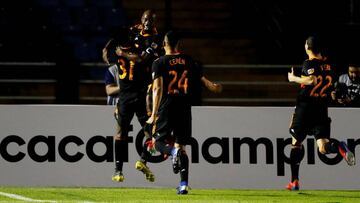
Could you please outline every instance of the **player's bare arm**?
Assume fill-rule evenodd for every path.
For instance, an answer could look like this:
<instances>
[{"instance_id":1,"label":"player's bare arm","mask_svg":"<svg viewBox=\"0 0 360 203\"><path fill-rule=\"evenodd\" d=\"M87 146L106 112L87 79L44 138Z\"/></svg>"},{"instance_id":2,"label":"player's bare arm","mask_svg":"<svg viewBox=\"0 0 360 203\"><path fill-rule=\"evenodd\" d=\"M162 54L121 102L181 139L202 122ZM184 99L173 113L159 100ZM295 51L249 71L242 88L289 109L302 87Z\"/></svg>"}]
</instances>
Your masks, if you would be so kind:
<instances>
[{"instance_id":1,"label":"player's bare arm","mask_svg":"<svg viewBox=\"0 0 360 203\"><path fill-rule=\"evenodd\" d=\"M142 57L138 55L133 53L123 52L123 53L122 57L123 56L129 60L131 61L138 62L142 62L143 60L143 58Z\"/></svg>"},{"instance_id":2,"label":"player's bare arm","mask_svg":"<svg viewBox=\"0 0 360 203\"><path fill-rule=\"evenodd\" d=\"M291 71L292 72L288 72L288 78L289 82L294 82L299 84L310 85L314 85L316 84L316 80L315 76L309 75L311 76L303 76L301 77L295 76L294 71L292 66Z\"/></svg>"},{"instance_id":3,"label":"player's bare arm","mask_svg":"<svg viewBox=\"0 0 360 203\"><path fill-rule=\"evenodd\" d=\"M114 39L110 39L106 44L102 50L102 58L104 62L108 65L110 65L110 64L108 56L108 51L110 44L113 40Z\"/></svg>"},{"instance_id":4,"label":"player's bare arm","mask_svg":"<svg viewBox=\"0 0 360 203\"><path fill-rule=\"evenodd\" d=\"M109 84L105 86L106 93L108 96L116 94L118 94L120 90L119 86L116 84Z\"/></svg>"},{"instance_id":5,"label":"player's bare arm","mask_svg":"<svg viewBox=\"0 0 360 203\"><path fill-rule=\"evenodd\" d=\"M222 92L222 85L218 83L212 82L209 80L204 76L201 79L201 80L207 89L215 93L219 93Z\"/></svg>"},{"instance_id":6,"label":"player's bare arm","mask_svg":"<svg viewBox=\"0 0 360 203\"><path fill-rule=\"evenodd\" d=\"M140 62L144 59L138 55L130 52L128 52L126 48L123 48L119 46L117 47L116 48L115 52L117 56L121 56L124 57L130 61L139 62Z\"/></svg>"},{"instance_id":7,"label":"player's bare arm","mask_svg":"<svg viewBox=\"0 0 360 203\"><path fill-rule=\"evenodd\" d=\"M157 114L160 105L161 97L162 99L163 85L163 78L161 77L159 77L155 79L153 83L153 106L152 113L150 117L147 121L147 123L151 124L154 123L156 114Z\"/></svg>"}]
</instances>

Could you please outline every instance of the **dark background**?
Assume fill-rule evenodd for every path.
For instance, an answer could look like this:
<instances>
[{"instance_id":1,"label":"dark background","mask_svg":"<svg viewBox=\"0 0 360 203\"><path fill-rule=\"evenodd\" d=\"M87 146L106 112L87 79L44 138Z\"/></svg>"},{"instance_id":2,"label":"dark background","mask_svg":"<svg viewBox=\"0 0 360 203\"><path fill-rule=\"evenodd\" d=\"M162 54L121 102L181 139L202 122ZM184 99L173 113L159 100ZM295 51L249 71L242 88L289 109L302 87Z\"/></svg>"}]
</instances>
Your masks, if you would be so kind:
<instances>
[{"instance_id":1,"label":"dark background","mask_svg":"<svg viewBox=\"0 0 360 203\"><path fill-rule=\"evenodd\" d=\"M118 27L130 25L139 21L142 12L146 9L154 9L158 14L158 25L161 33L171 28L183 32L186 38L214 38L220 42L224 39L249 39L256 42L254 59L249 62L264 64L289 64L300 61L305 57L301 45L309 34L316 34L324 36L329 42L330 51L340 60L349 60L358 62L356 50L359 45L360 4L358 0L327 1L323 0L281 1L270 1L248 0L238 1L226 0L222 1L210 0L191 1L185 0L180 3L172 0L144 1L137 1L105 0L101 1L91 0L30 0L28 1L1 1L0 5L1 33L0 43L1 53L1 61L57 61L60 54L72 55L78 61L102 61L99 57L99 50ZM227 63L227 61L219 61L219 63ZM187 18L180 15L188 15Z\"/></svg>"},{"instance_id":2,"label":"dark background","mask_svg":"<svg viewBox=\"0 0 360 203\"><path fill-rule=\"evenodd\" d=\"M87 103L78 98L92 86L81 87L81 79L92 80L99 80L103 78L102 71L97 71L93 68L84 69L84 63L92 63L104 65L101 59L101 51L106 42L121 27L139 23L142 12L147 9L153 9L157 14L157 23L159 32L163 33L170 29L174 29L182 33L184 40L181 48L205 64L253 64L284 65L301 64L306 57L304 50L304 43L307 36L316 34L322 37L326 42L327 47L327 54L339 71L344 72L349 62L359 64L360 58L357 51L360 44L360 0L337 0L333 1L317 0L286 1L234 0L185 0L181 1L169 0L43 0L12 1L6 0L0 2L0 62L2 62L0 73L0 79L19 79L23 78L34 79L49 77L56 80L56 84L54 88L56 100L42 103ZM49 71L34 68L28 71L13 65L7 66L6 62L50 62L56 65ZM1 91L2 95L19 95L28 93L8 88ZM22 101L17 103L34 103L34 101ZM214 77L209 70L210 77L216 78L217 72ZM5 101L4 103L11 103L14 101ZM253 70L259 75L258 70Z\"/></svg>"}]
</instances>

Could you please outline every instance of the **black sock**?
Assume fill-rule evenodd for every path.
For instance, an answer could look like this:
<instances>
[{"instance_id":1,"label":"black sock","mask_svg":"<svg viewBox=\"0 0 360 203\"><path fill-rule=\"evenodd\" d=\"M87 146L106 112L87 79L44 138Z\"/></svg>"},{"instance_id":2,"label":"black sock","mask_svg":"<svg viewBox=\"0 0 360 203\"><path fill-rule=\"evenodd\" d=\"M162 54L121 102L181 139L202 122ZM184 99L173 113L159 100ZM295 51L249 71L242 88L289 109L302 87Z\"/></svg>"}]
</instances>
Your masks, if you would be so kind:
<instances>
[{"instance_id":1,"label":"black sock","mask_svg":"<svg viewBox=\"0 0 360 203\"><path fill-rule=\"evenodd\" d=\"M292 173L291 180L292 182L299 179L299 171L300 163L304 156L304 149L302 145L299 149L299 147L294 147L291 149L290 156L291 164L290 162L291 170L291 175Z\"/></svg>"},{"instance_id":2,"label":"black sock","mask_svg":"<svg viewBox=\"0 0 360 203\"><path fill-rule=\"evenodd\" d=\"M156 141L155 143L155 147L158 152L159 150L159 152L164 154L171 155L171 151L173 148L173 147L168 145L162 141Z\"/></svg>"},{"instance_id":3,"label":"black sock","mask_svg":"<svg viewBox=\"0 0 360 203\"><path fill-rule=\"evenodd\" d=\"M147 150L147 146L146 142L151 141L152 138L147 138L149 139L146 139L143 145L143 147L142 152L140 157L141 159L139 160L145 164L147 163L147 161L151 155L149 151Z\"/></svg>"},{"instance_id":4,"label":"black sock","mask_svg":"<svg viewBox=\"0 0 360 203\"><path fill-rule=\"evenodd\" d=\"M334 153L338 153L339 151L339 141L332 139L327 143L325 145L325 149L327 154Z\"/></svg>"},{"instance_id":5,"label":"black sock","mask_svg":"<svg viewBox=\"0 0 360 203\"><path fill-rule=\"evenodd\" d=\"M185 181L188 182L189 166L189 159L185 151L182 151L180 155L180 176L181 182Z\"/></svg>"},{"instance_id":6,"label":"black sock","mask_svg":"<svg viewBox=\"0 0 360 203\"><path fill-rule=\"evenodd\" d=\"M127 156L126 158L127 152L127 141L123 140L115 140L115 164L116 170L122 171L123 167L123 162L126 161L127 161Z\"/></svg>"}]
</instances>

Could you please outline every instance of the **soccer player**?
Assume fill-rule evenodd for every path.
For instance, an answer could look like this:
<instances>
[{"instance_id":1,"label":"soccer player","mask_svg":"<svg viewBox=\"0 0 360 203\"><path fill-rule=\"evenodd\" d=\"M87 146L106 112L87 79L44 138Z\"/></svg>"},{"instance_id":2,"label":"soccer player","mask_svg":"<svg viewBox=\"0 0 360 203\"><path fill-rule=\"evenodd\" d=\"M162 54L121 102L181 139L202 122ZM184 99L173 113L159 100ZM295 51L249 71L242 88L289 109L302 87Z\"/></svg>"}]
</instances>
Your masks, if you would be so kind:
<instances>
[{"instance_id":1,"label":"soccer player","mask_svg":"<svg viewBox=\"0 0 360 203\"><path fill-rule=\"evenodd\" d=\"M132 47L127 47L117 46L117 54L119 57L116 64L118 74L116 78L119 78L119 99L116 107L116 111L115 115L119 128L116 135L114 136L115 150L115 172L112 178L113 181L120 182L124 181L124 176L122 172L123 164L126 160L128 140L127 142L129 130L130 132L132 118L136 115L141 126L143 126L148 118L146 110L146 105L145 101L147 86L147 78L150 73L147 69L139 65L141 61L140 57L132 53ZM145 175L146 179L152 183L156 178L146 165L146 157L150 155L144 146L141 156L141 160L136 163L141 162L141 170Z\"/></svg>"},{"instance_id":2,"label":"soccer player","mask_svg":"<svg viewBox=\"0 0 360 203\"><path fill-rule=\"evenodd\" d=\"M141 24L135 25L129 29L131 45L130 50L121 52L122 58L119 59L120 64L118 64L119 69L120 87L120 99L117 110L118 114L117 119L121 129L121 132L115 138L115 155L116 169L113 178L114 181L123 181L124 177L122 173L122 166L124 161L122 157L124 153L127 135L132 117L136 113L140 123L144 128L145 121L147 120L146 109L146 91L147 87L151 82L151 71L150 71L153 60L158 57L161 50L161 46L159 46L157 30L155 26L155 22L156 16L154 12L150 10L146 10L143 14L141 20ZM150 156L145 143L140 160L135 163L135 168L145 174L145 178L151 182L155 181L155 177L146 164L146 157ZM102 53L106 55L107 51L106 46ZM103 56L105 63L107 58ZM127 95L122 98L122 95Z\"/></svg>"},{"instance_id":3,"label":"soccer player","mask_svg":"<svg viewBox=\"0 0 360 203\"><path fill-rule=\"evenodd\" d=\"M141 19L141 23L133 26L129 28L130 32L130 38L135 48L132 51L132 55L125 56L130 60L139 61L141 65L148 67L150 72L152 62L162 53L161 46L161 39L157 32L156 23L156 14L151 10L147 10L143 12ZM103 59L105 63L109 64L111 63L109 53L109 46L111 39L109 41L102 50L103 54Z\"/></svg>"},{"instance_id":4,"label":"soccer player","mask_svg":"<svg viewBox=\"0 0 360 203\"><path fill-rule=\"evenodd\" d=\"M150 72L151 67L152 63L159 55L161 51L161 46L159 46L159 37L157 31L155 22L156 18L155 13L151 10L146 10L143 14L141 18L141 24L137 24L133 26L129 29L131 34L130 36L125 36L124 33L128 33L123 30L126 28L121 28L119 33L117 33L115 39L110 39L105 46L102 51L102 57L105 63L109 65L117 62L119 48L114 46L121 41L127 40L130 37L133 44L132 54L128 54L125 52L123 52L125 58L129 60L137 61L140 66L144 66ZM108 96L108 104L116 104L117 97L114 98L119 91L118 80L116 76L116 66L112 65L106 72L105 77L106 88L106 92ZM148 79L150 84L151 80L150 73Z\"/></svg>"},{"instance_id":5,"label":"soccer player","mask_svg":"<svg viewBox=\"0 0 360 203\"><path fill-rule=\"evenodd\" d=\"M341 142L330 140L330 126L331 120L328 116L328 103L335 79L333 76L333 68L326 62L326 58L322 54L321 45L317 38L311 36L306 39L305 46L305 50L308 58L304 63L301 73L301 77L295 76L292 68L290 73L288 73L288 80L302 85L298 95L295 110L289 131L292 136L292 148L290 154L291 180L287 187L288 190L299 190L299 169L300 163L304 155L304 148L302 143L308 134L313 134L316 140L319 152L323 154L334 153L340 153L349 165L355 165L355 158L353 153L348 148L344 142Z\"/></svg>"},{"instance_id":6,"label":"soccer player","mask_svg":"<svg viewBox=\"0 0 360 203\"><path fill-rule=\"evenodd\" d=\"M332 96L334 100L336 100L341 104L348 106L359 107L360 105L360 67L357 67L351 64L348 68L348 73L341 75L336 85L335 91L332 92Z\"/></svg>"},{"instance_id":7,"label":"soccer player","mask_svg":"<svg viewBox=\"0 0 360 203\"><path fill-rule=\"evenodd\" d=\"M117 67L116 63L114 63L110 65L108 54L107 52L108 50L115 53L117 57L119 56L121 52L121 48L125 49L124 48L124 45L118 45L122 43L114 39L111 39L106 46L107 47L106 52L103 56L103 57L107 58L106 63L111 66L107 68L105 72L104 83L105 81L105 89L107 96L107 105L111 105L115 106L117 104L119 96L120 85L119 72L118 73L119 68Z\"/></svg>"},{"instance_id":8,"label":"soccer player","mask_svg":"<svg viewBox=\"0 0 360 203\"><path fill-rule=\"evenodd\" d=\"M138 66L147 71L146 77L144 77L145 83L145 89L148 89L148 86L152 84L151 73L151 68L153 61L159 57L162 53L161 41L157 31L156 24L156 14L151 10L147 10L143 12L141 19L141 23L133 26L130 29L131 34L131 38L134 44L134 52L139 58L138 62L139 62ZM147 170L146 162L145 158L143 158L135 163L135 168L138 170L143 172ZM149 100L145 96L145 102L146 106L145 109L151 104L148 104ZM144 152L147 148L146 144L148 140L146 140L144 146ZM145 135L148 135L146 128L144 129Z\"/></svg>"},{"instance_id":9,"label":"soccer player","mask_svg":"<svg viewBox=\"0 0 360 203\"><path fill-rule=\"evenodd\" d=\"M196 67L192 58L178 51L178 47L179 39L177 33L170 31L165 35L163 44L165 51L165 55L154 61L152 68L153 84L153 107L152 114L146 123L154 124L153 131L153 139L157 151L172 157L173 169L175 174L180 173L180 183L177 189L178 194L188 194L188 178L189 160L185 148L191 136L191 97L193 81L201 78L193 78L200 75L196 71ZM167 139L172 136L176 139L174 146L168 144Z\"/></svg>"},{"instance_id":10,"label":"soccer player","mask_svg":"<svg viewBox=\"0 0 360 203\"><path fill-rule=\"evenodd\" d=\"M157 32L156 23L156 14L151 10L146 10L143 14L141 18L141 24L134 25L130 29L132 33L132 37L135 44L136 51L141 57L146 66L150 66L149 69L151 69L152 62L157 58L158 58L162 51L161 48L161 39Z\"/></svg>"},{"instance_id":11,"label":"soccer player","mask_svg":"<svg viewBox=\"0 0 360 203\"><path fill-rule=\"evenodd\" d=\"M106 69L105 74L104 80L105 82L105 89L107 96L107 105L117 106L116 105L119 99L120 84L120 80L118 76L119 74L119 69L116 64L111 65L109 64L111 66ZM108 44L105 46L109 49L106 50L109 50L115 53L117 54L115 55L120 55L121 51L121 43L115 40L110 40ZM116 126L116 134L120 133L120 127L117 123ZM117 108L115 108L114 115L116 119L118 116ZM108 54L106 53L102 56L108 58Z\"/></svg>"}]
</instances>

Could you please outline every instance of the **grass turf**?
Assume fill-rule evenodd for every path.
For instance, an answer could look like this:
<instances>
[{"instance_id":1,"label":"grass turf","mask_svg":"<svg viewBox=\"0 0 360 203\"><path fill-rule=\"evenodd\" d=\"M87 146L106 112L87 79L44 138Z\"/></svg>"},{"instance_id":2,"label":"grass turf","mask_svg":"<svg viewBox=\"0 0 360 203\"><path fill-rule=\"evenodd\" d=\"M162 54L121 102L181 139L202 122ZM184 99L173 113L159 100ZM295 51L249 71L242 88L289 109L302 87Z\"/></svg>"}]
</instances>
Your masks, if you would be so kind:
<instances>
[{"instance_id":1,"label":"grass turf","mask_svg":"<svg viewBox=\"0 0 360 203\"><path fill-rule=\"evenodd\" d=\"M284 190L253 190L219 189L191 189L188 195L176 195L175 189L171 189L163 188L159 189L149 188L71 188L53 187L49 188L19 187L0 187L0 192L14 194L37 200L49 200L59 202L154 202L158 203L165 202L202 202L206 203L217 202L289 202L293 203L300 202L356 202L360 202L360 192L356 190L344 190L340 191L326 190L305 190L297 192L292 192ZM0 202L25 202L18 200L0 195Z\"/></svg>"}]
</instances>

